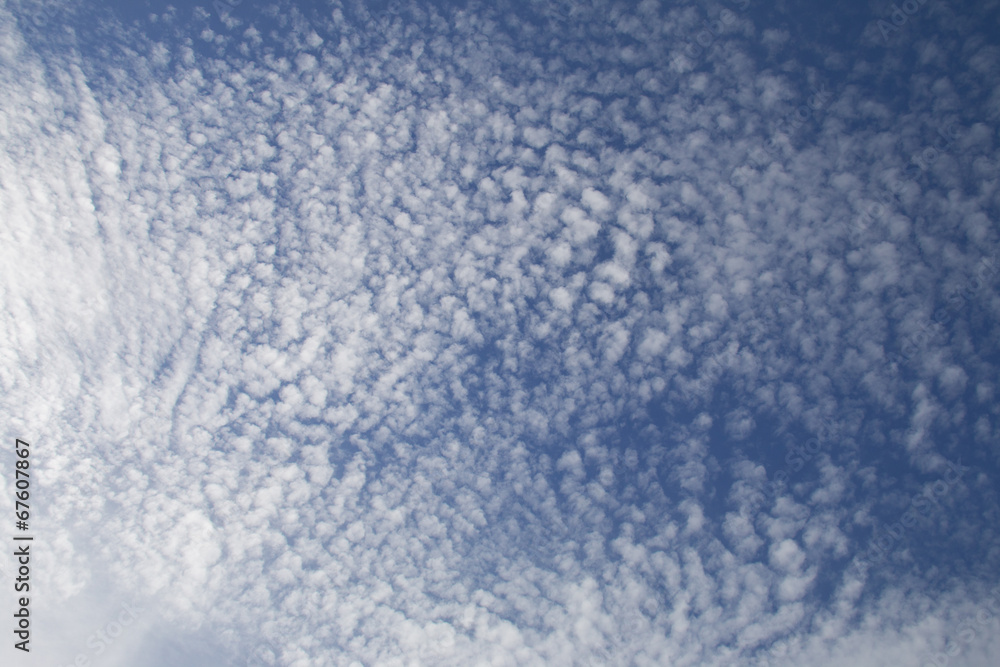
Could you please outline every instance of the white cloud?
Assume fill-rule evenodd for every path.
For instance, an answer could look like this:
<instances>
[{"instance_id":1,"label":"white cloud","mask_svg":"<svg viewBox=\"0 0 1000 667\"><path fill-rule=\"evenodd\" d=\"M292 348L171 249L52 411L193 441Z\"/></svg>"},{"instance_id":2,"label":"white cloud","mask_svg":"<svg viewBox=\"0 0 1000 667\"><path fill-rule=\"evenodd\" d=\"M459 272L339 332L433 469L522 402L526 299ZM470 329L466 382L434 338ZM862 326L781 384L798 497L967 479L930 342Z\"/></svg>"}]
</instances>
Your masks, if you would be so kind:
<instances>
[{"instance_id":1,"label":"white cloud","mask_svg":"<svg viewBox=\"0 0 1000 667\"><path fill-rule=\"evenodd\" d=\"M961 593L983 575L949 572L948 584L892 580L881 589L843 565L860 557L867 517L895 508L966 434L990 441L996 297L987 284L970 290L967 270L992 245L987 207L994 181L977 177L994 157L985 120L935 167L897 188L891 212L852 237L844 230L860 204L890 186L881 176L907 163L927 122L965 108L932 55L927 77L901 78L912 108L898 115L862 87L870 62L845 70L839 98L801 130L771 127L794 110L813 72L790 58L777 70L756 59L753 39L784 55L796 36L748 16L714 40L689 72L659 66L702 27L700 9L643 3L639 9L577 6L550 27L487 9L407 9L406 19L338 10L312 23L292 7L265 34L243 26L273 19L271 9L245 6L226 22L166 12L146 32L105 24L100 39L120 55L113 61L66 35L50 50L30 28L38 10L20 4L0 10L0 77L8 98L0 107L0 233L5 429L38 440L39 542L40 636L71 638L39 647L39 660L67 664L85 647L92 620L66 610L101 596L103 572L116 582L103 596L157 601L149 621L122 640L114 661L155 654L157 623L188 639L210 626L232 656L265 648L281 664L511 663L515 664L884 664L940 648L950 627L934 621L969 609ZM947 505L957 545L990 553L991 469L981 456L968 483L969 512ZM831 414L840 426L799 469L786 461L819 416ZM891 555L948 569L948 557L919 553L926 529L914 532ZM954 289L966 290L948 325L928 326ZM907 335L917 342L905 365L887 356ZM842 159L844 143L878 155ZM70 6L44 20L72 26ZM524 51L526 43L547 45L557 56ZM988 74L992 56L981 51L974 64ZM833 70L843 54L819 53Z\"/></svg>"}]
</instances>

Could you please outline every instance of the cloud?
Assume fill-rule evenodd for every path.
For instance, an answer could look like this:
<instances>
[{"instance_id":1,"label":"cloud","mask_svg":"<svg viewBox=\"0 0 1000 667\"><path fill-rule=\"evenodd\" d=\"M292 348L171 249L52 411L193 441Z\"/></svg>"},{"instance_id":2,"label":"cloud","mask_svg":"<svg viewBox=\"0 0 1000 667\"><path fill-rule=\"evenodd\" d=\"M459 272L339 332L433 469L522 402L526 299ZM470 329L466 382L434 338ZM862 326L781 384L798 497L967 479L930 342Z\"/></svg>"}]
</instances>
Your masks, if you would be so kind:
<instances>
[{"instance_id":1,"label":"cloud","mask_svg":"<svg viewBox=\"0 0 1000 667\"><path fill-rule=\"evenodd\" d=\"M683 50L702 30L700 9L647 2L637 7L545 3L531 7L337 8L324 18L296 6L243 8L222 22L207 11L166 11L130 24L103 13L97 32L63 30L94 8L67 3L61 15L20 3L0 10L0 74L8 99L0 108L0 201L4 346L0 377L6 433L36 441L39 560L38 659L67 664L88 648L87 637L126 600L151 610L107 657L109 665L171 650L186 664L259 661L263 664L437 663L581 664L876 664L921 659L956 634L949 620L973 611L996 562L992 389L998 304L988 262L998 242L989 223L994 174L988 98L992 53L984 46L969 61L977 76L948 69L980 28L962 23L935 36L914 17L908 38L923 58L848 52L803 38L791 16L731 4L696 57ZM858 572L875 528L901 522L908 503L961 458L970 469L931 520L909 526L884 560ZM962 654L971 664L996 647L987 638ZM939 127L962 127L929 158ZM836 92L814 107L818 78ZM887 92L878 72L892 72L900 96ZM884 214L854 224L871 200Z\"/></svg>"}]
</instances>

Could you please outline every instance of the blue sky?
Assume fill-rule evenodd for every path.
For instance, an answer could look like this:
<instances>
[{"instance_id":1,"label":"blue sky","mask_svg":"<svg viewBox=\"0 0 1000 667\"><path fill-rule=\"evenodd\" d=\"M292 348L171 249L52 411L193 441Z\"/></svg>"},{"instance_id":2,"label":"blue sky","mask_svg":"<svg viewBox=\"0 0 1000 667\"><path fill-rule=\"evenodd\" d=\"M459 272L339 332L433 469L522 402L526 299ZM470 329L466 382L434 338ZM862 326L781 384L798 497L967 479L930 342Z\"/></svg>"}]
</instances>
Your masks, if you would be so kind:
<instances>
[{"instance_id":1,"label":"blue sky","mask_svg":"<svg viewBox=\"0 0 1000 667\"><path fill-rule=\"evenodd\" d=\"M9 2L0 7L0 330L0 410L5 458L0 505L13 512L13 439L32 441L34 560L32 655L2 646L4 665L57 665L311 665L995 665L1000 654L999 392L998 7L997 2L813 3L405 2L185 4L72 2ZM0 557L4 609L13 609L11 555Z\"/></svg>"}]
</instances>

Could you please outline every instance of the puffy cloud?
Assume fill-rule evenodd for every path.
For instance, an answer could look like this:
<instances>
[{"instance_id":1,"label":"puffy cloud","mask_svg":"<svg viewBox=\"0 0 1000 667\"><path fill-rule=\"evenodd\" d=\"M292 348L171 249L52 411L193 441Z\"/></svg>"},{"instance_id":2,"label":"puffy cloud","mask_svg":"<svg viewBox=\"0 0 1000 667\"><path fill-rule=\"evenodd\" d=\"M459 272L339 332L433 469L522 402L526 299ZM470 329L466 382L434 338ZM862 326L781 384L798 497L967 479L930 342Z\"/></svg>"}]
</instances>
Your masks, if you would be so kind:
<instances>
[{"instance_id":1,"label":"puffy cloud","mask_svg":"<svg viewBox=\"0 0 1000 667\"><path fill-rule=\"evenodd\" d=\"M298 7L239 6L224 17L172 9L129 25L75 3L0 8L0 133L0 244L3 296L2 409L8 436L32 439L39 501L39 627L66 642L40 643L38 660L60 665L92 654L86 636L125 600L147 605L148 614L108 650L108 664L135 664L165 647L156 625L175 628L188 664L221 664L218 653L273 664L433 663L578 664L879 664L919 660L947 646L996 567L994 415L997 238L989 223L996 178L986 81L996 64L987 45L968 58L974 77L946 65L980 40L972 23L956 23L938 37L913 20L910 46L889 46L883 62L806 41L735 1L724 19L690 6L639 5L425 8L404 4L382 14L355 4L309 20ZM986 637L962 651L972 665L996 646ZM810 104L822 76L835 92L827 104ZM892 71L906 108L876 78ZM805 66L792 49L809 49L826 72ZM956 483L948 461L970 468ZM94 619L77 611L102 598Z\"/></svg>"}]
</instances>

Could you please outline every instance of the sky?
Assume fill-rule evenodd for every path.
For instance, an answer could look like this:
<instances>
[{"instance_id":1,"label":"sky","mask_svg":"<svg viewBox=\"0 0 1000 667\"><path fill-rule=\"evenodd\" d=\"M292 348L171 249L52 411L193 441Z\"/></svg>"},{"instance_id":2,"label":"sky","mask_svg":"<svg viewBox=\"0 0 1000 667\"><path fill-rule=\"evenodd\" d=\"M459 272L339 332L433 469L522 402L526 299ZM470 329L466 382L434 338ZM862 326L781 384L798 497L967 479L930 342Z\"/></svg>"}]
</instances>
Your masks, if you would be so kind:
<instances>
[{"instance_id":1,"label":"sky","mask_svg":"<svg viewBox=\"0 0 1000 667\"><path fill-rule=\"evenodd\" d=\"M0 4L0 530L4 665L58 667L493 665L847 666L988 667L1000 662L1000 229L1000 9L996 0L806 3L557 0L190 3L3 0ZM15 439L30 442L31 653L14 649L15 455Z\"/></svg>"}]
</instances>

